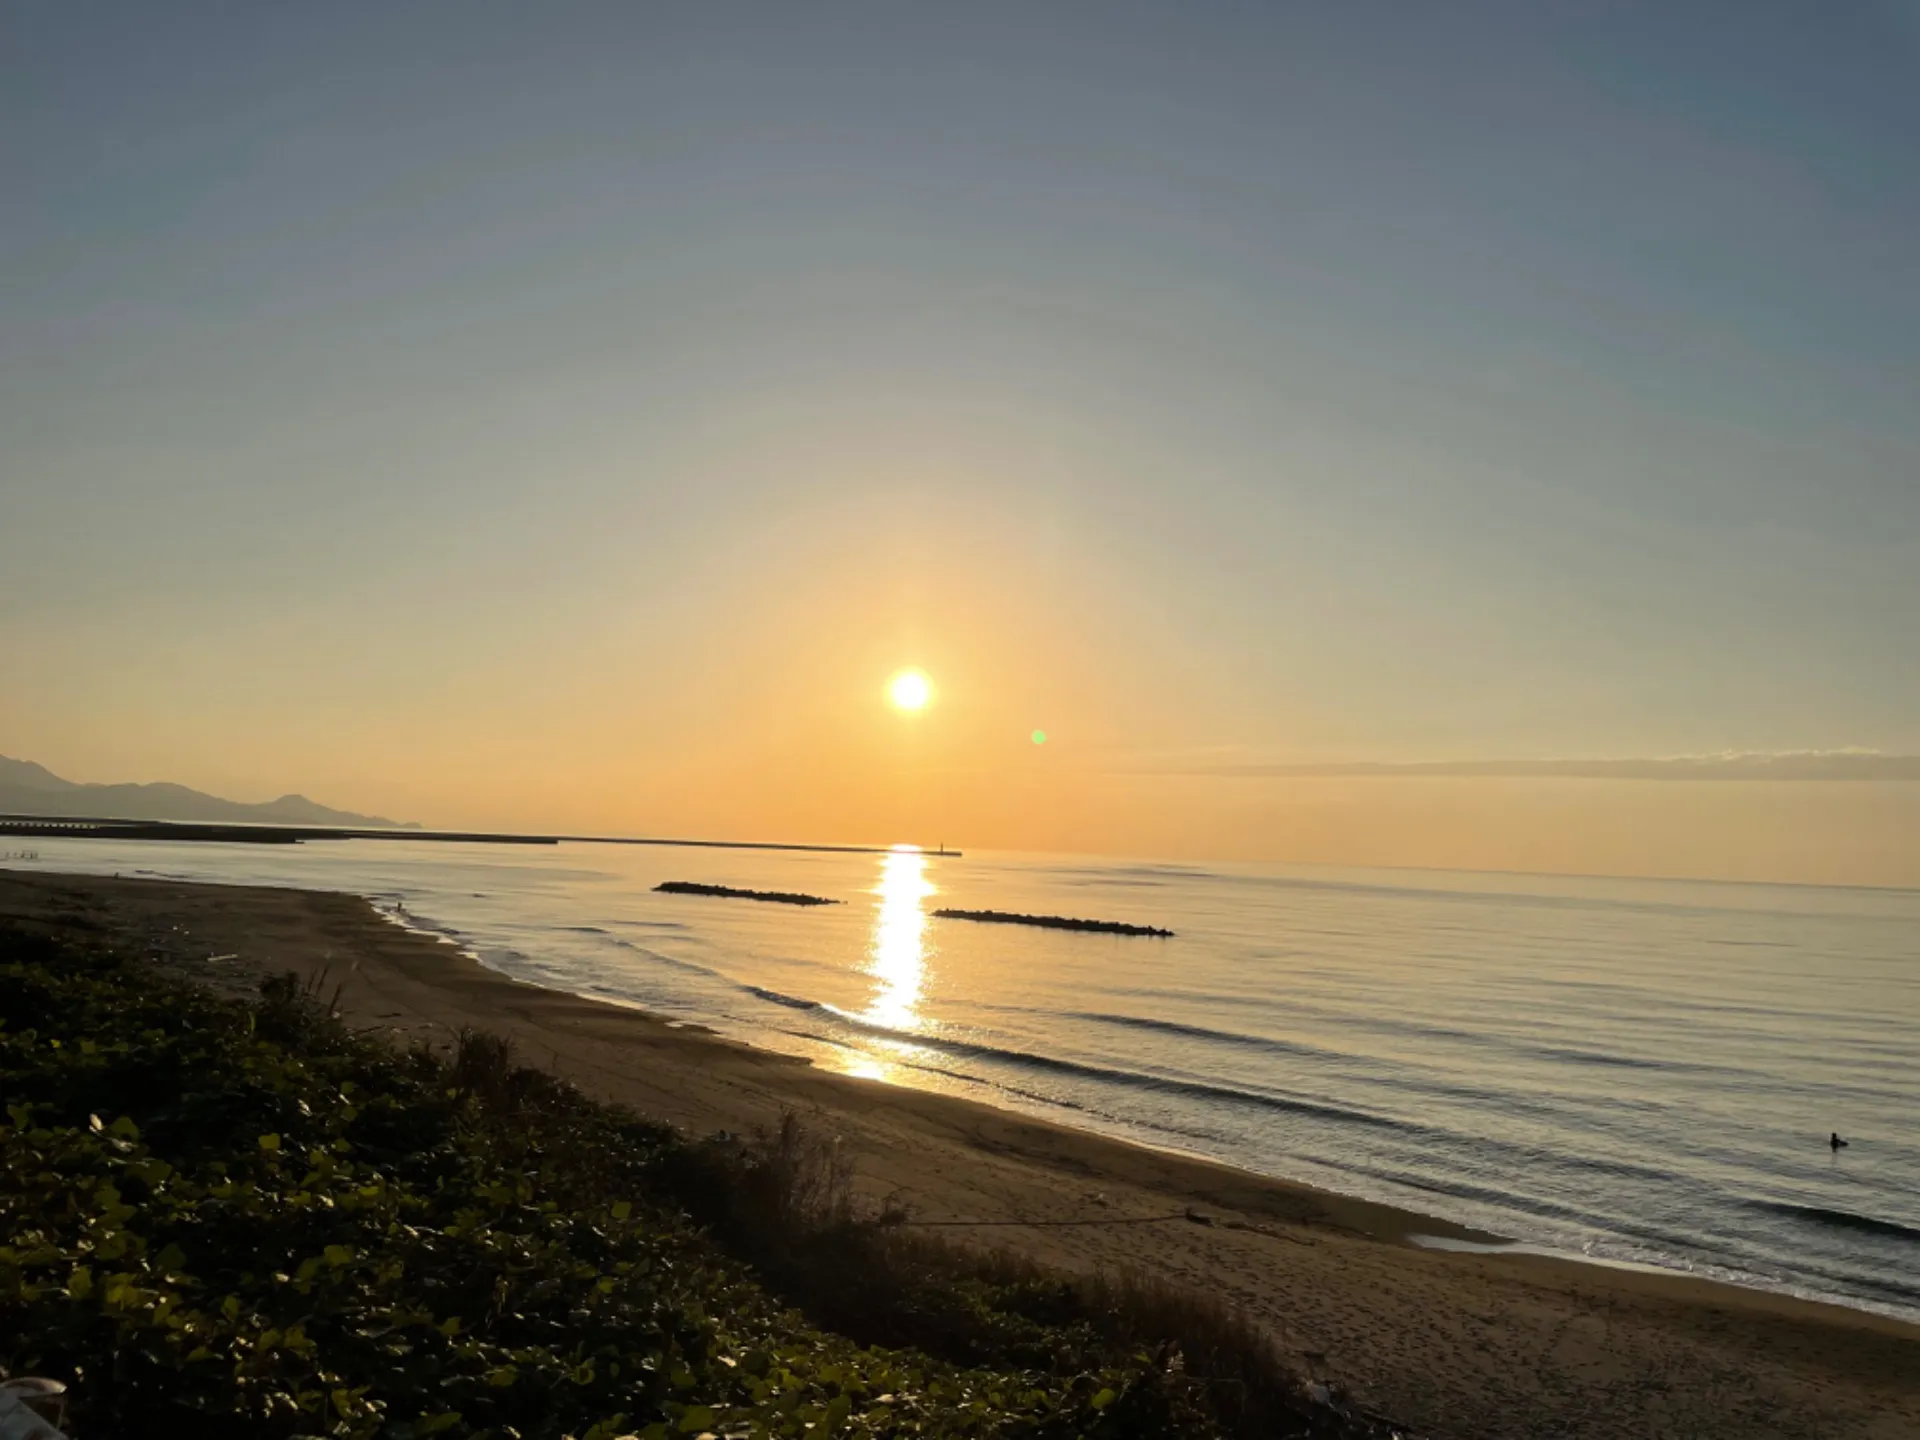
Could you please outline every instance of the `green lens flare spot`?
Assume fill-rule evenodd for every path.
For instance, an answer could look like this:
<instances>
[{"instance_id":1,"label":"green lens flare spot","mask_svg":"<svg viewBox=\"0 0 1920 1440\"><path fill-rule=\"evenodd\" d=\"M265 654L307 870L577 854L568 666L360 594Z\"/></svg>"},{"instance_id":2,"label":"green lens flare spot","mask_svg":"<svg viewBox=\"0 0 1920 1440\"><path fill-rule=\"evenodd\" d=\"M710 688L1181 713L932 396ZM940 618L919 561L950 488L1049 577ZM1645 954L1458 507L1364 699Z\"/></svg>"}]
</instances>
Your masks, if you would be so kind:
<instances>
[{"instance_id":1,"label":"green lens flare spot","mask_svg":"<svg viewBox=\"0 0 1920 1440\"><path fill-rule=\"evenodd\" d=\"M1031 735L1032 743L1037 746L1044 745L1047 741L1047 736L1045 730L1035 729Z\"/></svg>"}]
</instances>

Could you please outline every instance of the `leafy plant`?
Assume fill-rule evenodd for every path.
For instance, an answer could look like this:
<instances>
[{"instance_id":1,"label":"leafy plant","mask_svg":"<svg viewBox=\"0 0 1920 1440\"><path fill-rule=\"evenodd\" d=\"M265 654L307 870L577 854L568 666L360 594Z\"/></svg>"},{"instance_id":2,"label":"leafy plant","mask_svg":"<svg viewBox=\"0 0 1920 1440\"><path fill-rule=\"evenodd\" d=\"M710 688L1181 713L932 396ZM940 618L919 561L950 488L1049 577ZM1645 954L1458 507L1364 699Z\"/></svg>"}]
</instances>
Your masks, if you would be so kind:
<instances>
[{"instance_id":1,"label":"leafy plant","mask_svg":"<svg viewBox=\"0 0 1920 1440\"><path fill-rule=\"evenodd\" d=\"M884 1248L899 1242L848 1209L844 1169L795 1129L747 1160L719 1166L663 1128L587 1099L555 1078L514 1065L506 1042L467 1032L448 1060L421 1048L399 1054L342 1028L316 986L270 980L256 1006L236 1005L105 951L0 930L0 1313L0 1367L66 1380L76 1434L129 1437L648 1437L1107 1437L1215 1434L1231 1413L1134 1325L1093 1321L1112 1297L1033 1274L942 1268L936 1253ZM860 1258L889 1301L837 1333L774 1298L784 1272L764 1262L782 1245L801 1256ZM684 1206L695 1178L720 1186L699 1223ZM942 1318L917 1328L902 1317L916 1305ZM741 1240L754 1214L764 1227L757 1244Z\"/></svg>"}]
</instances>

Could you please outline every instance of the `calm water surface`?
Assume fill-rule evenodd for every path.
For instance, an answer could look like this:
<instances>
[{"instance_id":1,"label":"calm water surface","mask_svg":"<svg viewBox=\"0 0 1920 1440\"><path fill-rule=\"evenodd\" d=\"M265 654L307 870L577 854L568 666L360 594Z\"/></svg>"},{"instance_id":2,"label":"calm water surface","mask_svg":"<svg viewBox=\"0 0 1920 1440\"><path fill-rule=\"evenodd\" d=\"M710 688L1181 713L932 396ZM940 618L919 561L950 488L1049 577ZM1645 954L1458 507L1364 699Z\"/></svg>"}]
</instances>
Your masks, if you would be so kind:
<instances>
[{"instance_id":1,"label":"calm water surface","mask_svg":"<svg viewBox=\"0 0 1920 1440\"><path fill-rule=\"evenodd\" d=\"M361 841L282 847L34 841L39 860L11 866L351 889L442 931L498 970L544 985L640 1005L857 1075L945 1091L1478 1225L1517 1239L1605 1259L1667 1266L1920 1316L1920 892L1265 866L1188 866L1028 856L819 855L590 846L528 847ZM931 918L939 905L1090 916L1171 927L1171 941L1053 932ZM848 903L811 909L651 893L666 878L812 892ZM1835 1155L1826 1142L1835 1129L1853 1143Z\"/></svg>"}]
</instances>

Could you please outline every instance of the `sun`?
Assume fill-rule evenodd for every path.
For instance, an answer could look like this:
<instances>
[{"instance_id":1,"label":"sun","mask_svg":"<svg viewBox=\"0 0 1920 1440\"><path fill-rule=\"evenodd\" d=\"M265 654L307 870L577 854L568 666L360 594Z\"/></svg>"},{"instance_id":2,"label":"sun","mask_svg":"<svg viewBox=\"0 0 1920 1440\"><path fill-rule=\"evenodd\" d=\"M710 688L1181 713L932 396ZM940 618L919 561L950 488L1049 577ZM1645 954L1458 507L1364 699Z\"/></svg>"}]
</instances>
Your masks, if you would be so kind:
<instances>
[{"instance_id":1,"label":"sun","mask_svg":"<svg viewBox=\"0 0 1920 1440\"><path fill-rule=\"evenodd\" d=\"M932 681L924 672L917 669L905 669L892 676L887 685L887 695L892 705L898 710L910 712L923 710L930 703L933 693Z\"/></svg>"}]
</instances>

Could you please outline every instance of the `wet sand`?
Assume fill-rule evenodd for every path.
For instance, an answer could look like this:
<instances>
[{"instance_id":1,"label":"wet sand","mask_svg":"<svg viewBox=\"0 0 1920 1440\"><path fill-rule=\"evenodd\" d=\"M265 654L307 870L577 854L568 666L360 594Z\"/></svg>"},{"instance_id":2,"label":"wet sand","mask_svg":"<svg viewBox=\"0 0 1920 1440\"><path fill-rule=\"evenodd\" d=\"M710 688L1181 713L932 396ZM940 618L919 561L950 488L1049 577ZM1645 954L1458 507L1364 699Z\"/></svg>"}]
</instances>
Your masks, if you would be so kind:
<instances>
[{"instance_id":1,"label":"wet sand","mask_svg":"<svg viewBox=\"0 0 1920 1440\"><path fill-rule=\"evenodd\" d=\"M1545 1256L1422 1249L1409 1236L1492 1239L1443 1221L1088 1134L967 1101L833 1074L633 1010L509 980L432 938L383 921L361 897L333 893L0 871L0 921L89 929L215 987L250 994L264 972L325 973L350 1024L394 1037L443 1041L467 1025L512 1037L524 1062L550 1068L591 1091L698 1135L771 1126L789 1109L839 1137L855 1159L862 1189L904 1202L919 1222L987 1222L946 1231L1066 1268L1149 1270L1234 1300L1271 1328L1303 1372L1348 1388L1364 1407L1446 1440L1558 1437L1920 1437L1920 1328L1875 1315L1681 1276L1613 1269Z\"/></svg>"}]
</instances>

